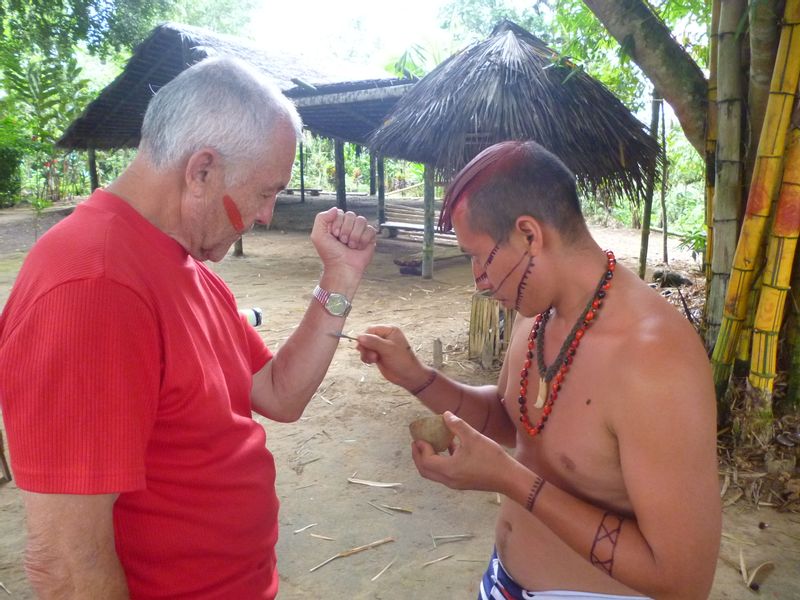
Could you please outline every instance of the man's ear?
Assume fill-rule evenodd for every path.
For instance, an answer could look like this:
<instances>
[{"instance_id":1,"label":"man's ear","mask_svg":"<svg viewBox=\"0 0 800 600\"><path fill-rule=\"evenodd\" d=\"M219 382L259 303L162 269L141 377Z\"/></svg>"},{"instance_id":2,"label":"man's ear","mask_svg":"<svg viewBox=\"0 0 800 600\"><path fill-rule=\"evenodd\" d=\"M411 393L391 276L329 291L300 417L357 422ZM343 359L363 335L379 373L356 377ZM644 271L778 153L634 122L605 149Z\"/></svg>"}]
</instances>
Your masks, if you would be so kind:
<instances>
[{"instance_id":1,"label":"man's ear","mask_svg":"<svg viewBox=\"0 0 800 600\"><path fill-rule=\"evenodd\" d=\"M539 221L528 215L523 215L518 217L515 223L515 230L520 236L524 238L526 245L527 243L529 253L534 256L538 254L543 244L543 230Z\"/></svg>"},{"instance_id":2,"label":"man's ear","mask_svg":"<svg viewBox=\"0 0 800 600\"><path fill-rule=\"evenodd\" d=\"M212 149L208 148L203 148L191 154L187 161L185 169L185 182L192 195L202 195L208 186L214 184L217 178L222 175L221 164L221 159L218 153Z\"/></svg>"}]
</instances>

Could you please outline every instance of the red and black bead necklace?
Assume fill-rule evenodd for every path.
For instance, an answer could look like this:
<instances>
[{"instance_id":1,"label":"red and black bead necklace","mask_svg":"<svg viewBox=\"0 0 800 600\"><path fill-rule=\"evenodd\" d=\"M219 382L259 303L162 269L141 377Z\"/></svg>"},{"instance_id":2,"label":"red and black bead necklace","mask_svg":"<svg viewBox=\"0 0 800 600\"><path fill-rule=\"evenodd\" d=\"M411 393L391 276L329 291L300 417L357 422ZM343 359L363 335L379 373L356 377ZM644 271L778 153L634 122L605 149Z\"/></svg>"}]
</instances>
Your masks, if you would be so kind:
<instances>
[{"instance_id":1,"label":"red and black bead necklace","mask_svg":"<svg viewBox=\"0 0 800 600\"><path fill-rule=\"evenodd\" d=\"M527 353L520 375L520 389L518 401L520 410L520 420L530 436L535 437L542 431L552 411L553 405L557 397L581 340L588 328L594 320L610 287L616 265L614 253L610 250L605 250L608 262L607 270L603 275L592 298L576 322L563 344L557 357L550 367L545 366L543 352L545 327L550 315L550 308L535 318L528 340ZM535 406L543 409L537 424L531 424L528 414L527 399L528 375L534 356L535 351L539 376L539 398ZM547 389L552 379L554 379L549 395ZM535 343L539 337L539 344Z\"/></svg>"}]
</instances>

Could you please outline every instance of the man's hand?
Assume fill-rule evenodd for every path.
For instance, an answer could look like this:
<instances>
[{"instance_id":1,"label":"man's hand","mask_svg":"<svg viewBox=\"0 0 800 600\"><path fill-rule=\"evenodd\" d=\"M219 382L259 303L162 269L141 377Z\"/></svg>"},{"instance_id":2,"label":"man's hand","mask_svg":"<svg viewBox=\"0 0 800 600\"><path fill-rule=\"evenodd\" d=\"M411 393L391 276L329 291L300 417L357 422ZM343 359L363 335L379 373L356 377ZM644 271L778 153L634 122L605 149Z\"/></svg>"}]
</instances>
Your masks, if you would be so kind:
<instances>
[{"instance_id":1,"label":"man's hand","mask_svg":"<svg viewBox=\"0 0 800 600\"><path fill-rule=\"evenodd\" d=\"M403 332L395 326L385 325L375 325L369 327L365 333L358 336L358 342L357 349L360 353L362 362L376 365L385 379L394 384L409 390L418 389L429 377L429 370L423 366L412 350Z\"/></svg>"},{"instance_id":2,"label":"man's hand","mask_svg":"<svg viewBox=\"0 0 800 600\"><path fill-rule=\"evenodd\" d=\"M444 413L445 424L457 438L450 449L450 456L436 454L429 443L422 441L415 441L412 445L412 457L419 472L423 477L441 483L450 488L457 489L491 491L507 493L504 477L514 472L514 468L518 463L497 443L475 430L471 426L448 411Z\"/></svg>"},{"instance_id":3,"label":"man's hand","mask_svg":"<svg viewBox=\"0 0 800 600\"><path fill-rule=\"evenodd\" d=\"M315 219L311 234L311 239L323 263L325 272L340 270L348 271L347 275L359 278L373 257L376 241L376 230L368 224L365 218L352 212L345 212L335 207L318 214Z\"/></svg>"}]
</instances>

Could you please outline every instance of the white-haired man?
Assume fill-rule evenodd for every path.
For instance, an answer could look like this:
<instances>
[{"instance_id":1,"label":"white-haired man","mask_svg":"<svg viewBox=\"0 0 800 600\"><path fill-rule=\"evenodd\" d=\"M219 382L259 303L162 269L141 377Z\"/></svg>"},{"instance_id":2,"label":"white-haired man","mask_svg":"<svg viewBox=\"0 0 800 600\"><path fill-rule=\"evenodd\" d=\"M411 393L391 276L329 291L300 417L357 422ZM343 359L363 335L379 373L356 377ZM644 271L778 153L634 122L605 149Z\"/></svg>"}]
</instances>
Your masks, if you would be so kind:
<instances>
[{"instance_id":1,"label":"white-haired man","mask_svg":"<svg viewBox=\"0 0 800 600\"><path fill-rule=\"evenodd\" d=\"M0 395L15 475L24 495L29 537L25 565L33 587L42 598L274 599L278 585L274 547L278 532L274 461L265 446L265 430L251 418L251 410L277 421L294 421L300 416L328 368L338 340L318 331L340 331L357 287L374 251L375 232L362 217L335 209L317 215L310 237L324 265L318 288L299 326L274 356L239 313L230 290L202 261L221 261L235 240L256 222L269 223L277 193L288 184L301 122L293 106L261 75L236 60L209 59L187 69L156 93L145 115L138 155L115 182L94 194L38 242L24 264L0 321Z\"/></svg>"}]
</instances>

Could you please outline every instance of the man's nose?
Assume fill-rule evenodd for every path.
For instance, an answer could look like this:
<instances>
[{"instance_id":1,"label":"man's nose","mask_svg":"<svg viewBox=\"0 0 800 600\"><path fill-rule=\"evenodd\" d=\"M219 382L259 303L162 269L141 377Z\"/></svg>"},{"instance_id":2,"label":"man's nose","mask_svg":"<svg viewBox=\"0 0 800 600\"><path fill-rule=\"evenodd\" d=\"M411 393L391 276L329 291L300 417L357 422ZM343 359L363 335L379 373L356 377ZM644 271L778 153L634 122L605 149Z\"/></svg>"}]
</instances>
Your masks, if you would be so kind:
<instances>
[{"instance_id":1,"label":"man's nose","mask_svg":"<svg viewBox=\"0 0 800 600\"><path fill-rule=\"evenodd\" d=\"M274 210L275 204L275 198L266 203L257 214L255 219L257 223L264 225L269 225L273 217Z\"/></svg>"}]
</instances>

